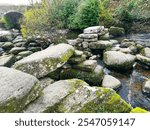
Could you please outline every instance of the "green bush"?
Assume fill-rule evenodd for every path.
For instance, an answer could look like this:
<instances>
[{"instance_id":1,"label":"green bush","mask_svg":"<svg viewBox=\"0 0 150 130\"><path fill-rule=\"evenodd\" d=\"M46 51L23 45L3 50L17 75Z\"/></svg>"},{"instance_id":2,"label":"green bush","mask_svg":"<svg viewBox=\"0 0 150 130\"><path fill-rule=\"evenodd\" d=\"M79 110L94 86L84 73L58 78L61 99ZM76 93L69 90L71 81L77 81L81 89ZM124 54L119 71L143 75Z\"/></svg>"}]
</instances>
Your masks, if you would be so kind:
<instances>
[{"instance_id":1,"label":"green bush","mask_svg":"<svg viewBox=\"0 0 150 130\"><path fill-rule=\"evenodd\" d=\"M50 27L51 22L50 24L49 9L49 5L44 1L46 0L43 0L41 5L39 6L38 4L34 6L35 7L30 9L26 11L25 11L24 15L24 19L22 24L21 27L21 31L24 37L28 36L32 36L44 33L49 30L51 26Z\"/></svg>"},{"instance_id":2,"label":"green bush","mask_svg":"<svg viewBox=\"0 0 150 130\"><path fill-rule=\"evenodd\" d=\"M100 5L99 7L100 1L98 0L85 0L81 1L80 5L79 5L76 13L70 17L70 23L69 27L73 29L81 29L91 26L98 25L99 23L99 17Z\"/></svg>"},{"instance_id":3,"label":"green bush","mask_svg":"<svg viewBox=\"0 0 150 130\"><path fill-rule=\"evenodd\" d=\"M24 14L24 18L21 30L23 35L26 36L38 35L39 34L41 35L54 30L59 29L65 28L74 29L82 29L90 26L94 26L99 25L99 23L102 25L109 25L112 23L113 19L112 15L109 9L108 8L109 0L42 0L42 4L38 4L34 5L31 9L27 10Z\"/></svg>"},{"instance_id":4,"label":"green bush","mask_svg":"<svg viewBox=\"0 0 150 130\"><path fill-rule=\"evenodd\" d=\"M148 1L149 0L123 0L125 1L121 1L120 5L117 8L115 12L115 17L116 15L115 19L116 17L124 27L125 26L130 27L133 22L135 21L139 21L144 19L148 19L150 18L150 14L147 12L149 12L150 4Z\"/></svg>"},{"instance_id":5,"label":"green bush","mask_svg":"<svg viewBox=\"0 0 150 130\"><path fill-rule=\"evenodd\" d=\"M54 8L52 12L56 15L52 15L51 16L52 18L58 21L60 22L58 23L61 23L59 27L62 28L68 28L70 23L70 17L75 14L76 11L79 3L80 3L81 0L63 0L60 6L59 5L59 10L57 6L55 9L55 10L54 12ZM58 14L54 13L56 12L58 12Z\"/></svg>"},{"instance_id":6,"label":"green bush","mask_svg":"<svg viewBox=\"0 0 150 130\"><path fill-rule=\"evenodd\" d=\"M100 21L99 19L100 25L109 26L109 27L114 24L114 20L112 12L111 12L109 7L110 1L111 0L100 0L100 9L99 13Z\"/></svg>"}]
</instances>

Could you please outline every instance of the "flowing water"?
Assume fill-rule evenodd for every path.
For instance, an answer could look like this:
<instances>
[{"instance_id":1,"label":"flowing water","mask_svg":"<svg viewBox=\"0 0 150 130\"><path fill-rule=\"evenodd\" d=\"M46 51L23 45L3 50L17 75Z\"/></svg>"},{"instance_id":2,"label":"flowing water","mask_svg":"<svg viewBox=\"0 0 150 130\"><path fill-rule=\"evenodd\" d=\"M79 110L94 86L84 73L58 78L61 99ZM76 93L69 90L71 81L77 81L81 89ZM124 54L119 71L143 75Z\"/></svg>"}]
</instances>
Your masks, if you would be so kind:
<instances>
[{"instance_id":1,"label":"flowing water","mask_svg":"<svg viewBox=\"0 0 150 130\"><path fill-rule=\"evenodd\" d=\"M150 68L146 68L143 66L137 63L136 63L132 71L122 74L124 73L119 73L107 70L107 72L120 80L122 84L121 88L118 92L122 98L132 105L134 107L140 107L144 108L148 110L150 110L150 98L149 98L145 95L142 92L142 87L144 83L147 79L150 79ZM150 33L146 33L148 34L135 34L129 35L125 38L127 38L136 42L146 47L150 47Z\"/></svg>"}]
</instances>

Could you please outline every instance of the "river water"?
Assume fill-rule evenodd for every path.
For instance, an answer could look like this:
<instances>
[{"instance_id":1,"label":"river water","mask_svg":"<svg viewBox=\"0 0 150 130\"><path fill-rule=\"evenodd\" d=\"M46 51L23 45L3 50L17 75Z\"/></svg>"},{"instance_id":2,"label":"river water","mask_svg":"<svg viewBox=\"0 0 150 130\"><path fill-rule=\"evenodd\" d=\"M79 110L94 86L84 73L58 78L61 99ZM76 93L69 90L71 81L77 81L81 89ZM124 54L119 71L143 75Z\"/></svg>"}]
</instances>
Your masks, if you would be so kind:
<instances>
[{"instance_id":1,"label":"river water","mask_svg":"<svg viewBox=\"0 0 150 130\"><path fill-rule=\"evenodd\" d=\"M146 80L146 79L150 79L150 68L147 68L143 66L138 63L136 63L132 71L128 72L123 74L124 73L119 73L107 70L110 74L114 76L120 80L122 84L121 88L118 92L120 96L134 107L141 107L146 109L150 111L150 98L149 98L145 95L142 92L142 86ZM125 37L147 47L150 47L150 33L146 33L148 34L132 34Z\"/></svg>"},{"instance_id":2,"label":"river water","mask_svg":"<svg viewBox=\"0 0 150 130\"><path fill-rule=\"evenodd\" d=\"M146 109L150 111L150 98L149 98L145 95L142 92L142 87L146 79L150 79L150 68L146 68L138 63L135 63L133 70L126 73L118 72L104 68L106 74L109 74L117 78L121 81L122 84L120 89L117 92L125 101L129 103L134 107L140 107ZM150 33L146 33L148 34L132 34L122 37L117 38L118 41L122 41L125 38L132 40L140 44L145 46L146 47L150 47ZM69 33L68 38L69 39L74 39L78 36L79 32L76 33L72 32L73 33ZM99 60L98 63L103 66L105 66L102 60Z\"/></svg>"}]
</instances>

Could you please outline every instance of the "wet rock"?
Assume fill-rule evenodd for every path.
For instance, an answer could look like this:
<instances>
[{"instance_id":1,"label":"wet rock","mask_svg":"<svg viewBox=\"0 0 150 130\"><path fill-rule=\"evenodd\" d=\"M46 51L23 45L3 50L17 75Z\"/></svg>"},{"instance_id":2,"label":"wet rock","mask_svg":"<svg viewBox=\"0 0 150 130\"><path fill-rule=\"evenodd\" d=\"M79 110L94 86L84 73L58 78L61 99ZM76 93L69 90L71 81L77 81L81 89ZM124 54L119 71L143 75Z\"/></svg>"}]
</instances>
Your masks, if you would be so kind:
<instances>
[{"instance_id":1,"label":"wet rock","mask_svg":"<svg viewBox=\"0 0 150 130\"><path fill-rule=\"evenodd\" d=\"M19 53L18 52L18 56L26 57L32 54L34 52L30 51L23 51Z\"/></svg>"},{"instance_id":2,"label":"wet rock","mask_svg":"<svg viewBox=\"0 0 150 130\"><path fill-rule=\"evenodd\" d=\"M43 95L34 102L31 104L29 106L25 111L27 113L31 112L31 113L35 112L33 113L47 112L57 112L57 110L55 111L56 107L57 108L58 104L62 102L62 100L66 98L69 94L73 93L78 87L87 86L88 84L80 80L76 79L72 79L70 80L61 80L50 85L43 90Z\"/></svg>"},{"instance_id":3,"label":"wet rock","mask_svg":"<svg viewBox=\"0 0 150 130\"><path fill-rule=\"evenodd\" d=\"M109 67L114 69L123 70L128 70L132 68L134 63L135 63L135 61L136 57L134 55L122 53L123 52L112 51L108 51L104 53L104 55L103 59L105 64Z\"/></svg>"},{"instance_id":4,"label":"wet rock","mask_svg":"<svg viewBox=\"0 0 150 130\"><path fill-rule=\"evenodd\" d=\"M83 30L85 31L82 31L86 34L95 34L96 32L96 34L102 31L103 29L104 31L104 26L92 26L94 27L89 27Z\"/></svg>"},{"instance_id":5,"label":"wet rock","mask_svg":"<svg viewBox=\"0 0 150 130\"><path fill-rule=\"evenodd\" d=\"M65 69L61 71L60 75L60 79L68 79L77 78L85 81L91 85L100 85L104 74L103 71L103 66L102 68L99 64L94 70L95 71L91 72L82 71L78 69Z\"/></svg>"},{"instance_id":6,"label":"wet rock","mask_svg":"<svg viewBox=\"0 0 150 130\"><path fill-rule=\"evenodd\" d=\"M37 77L37 78L41 78L45 76L51 72L57 70L55 69L59 68L65 64L73 54L74 53L74 49L71 45L65 44L58 44L60 45L53 46L46 49L42 51L34 53L27 57L15 63L14 68L15 68L24 72L28 73Z\"/></svg>"},{"instance_id":7,"label":"wet rock","mask_svg":"<svg viewBox=\"0 0 150 130\"><path fill-rule=\"evenodd\" d=\"M4 50L9 50L14 47L14 44L11 42L5 42L2 47Z\"/></svg>"},{"instance_id":8,"label":"wet rock","mask_svg":"<svg viewBox=\"0 0 150 130\"><path fill-rule=\"evenodd\" d=\"M89 48L92 49L104 49L112 47L113 43L112 45L112 42L108 41L100 40L96 42L93 42L89 43Z\"/></svg>"},{"instance_id":9,"label":"wet rock","mask_svg":"<svg viewBox=\"0 0 150 130\"><path fill-rule=\"evenodd\" d=\"M148 66L150 66L150 58L143 56L139 54L137 55L136 56L138 61L139 61L144 64Z\"/></svg>"},{"instance_id":10,"label":"wet rock","mask_svg":"<svg viewBox=\"0 0 150 130\"><path fill-rule=\"evenodd\" d=\"M146 95L150 96L150 80L148 80L148 82L147 80L143 86L143 90L142 88L143 93L148 94Z\"/></svg>"},{"instance_id":11,"label":"wet rock","mask_svg":"<svg viewBox=\"0 0 150 130\"><path fill-rule=\"evenodd\" d=\"M102 82L102 86L106 88L110 88L116 90L121 86L121 82L117 79L114 77L110 75L105 75L103 81Z\"/></svg>"},{"instance_id":12,"label":"wet rock","mask_svg":"<svg viewBox=\"0 0 150 130\"><path fill-rule=\"evenodd\" d=\"M15 47L13 48L8 52L13 54L16 55L21 52L26 50L26 48L24 47Z\"/></svg>"},{"instance_id":13,"label":"wet rock","mask_svg":"<svg viewBox=\"0 0 150 130\"><path fill-rule=\"evenodd\" d=\"M41 88L39 84L37 79L34 77L30 75L17 70L11 69L4 67L0 67L1 78L0 79L0 112L18 112L22 111L25 106L26 106L31 102L37 98L41 93Z\"/></svg>"},{"instance_id":14,"label":"wet rock","mask_svg":"<svg viewBox=\"0 0 150 130\"><path fill-rule=\"evenodd\" d=\"M15 60L15 57L12 55L4 55L0 57L0 66L3 66L10 67L14 64Z\"/></svg>"},{"instance_id":15,"label":"wet rock","mask_svg":"<svg viewBox=\"0 0 150 130\"><path fill-rule=\"evenodd\" d=\"M95 71L93 70L95 69L97 65L97 61L95 60L88 60L84 61L84 62L73 66L74 69L77 69L89 72Z\"/></svg>"},{"instance_id":16,"label":"wet rock","mask_svg":"<svg viewBox=\"0 0 150 130\"><path fill-rule=\"evenodd\" d=\"M109 28L109 31L110 35L117 36L121 36L125 34L125 32L124 28L116 27L113 26Z\"/></svg>"}]
</instances>

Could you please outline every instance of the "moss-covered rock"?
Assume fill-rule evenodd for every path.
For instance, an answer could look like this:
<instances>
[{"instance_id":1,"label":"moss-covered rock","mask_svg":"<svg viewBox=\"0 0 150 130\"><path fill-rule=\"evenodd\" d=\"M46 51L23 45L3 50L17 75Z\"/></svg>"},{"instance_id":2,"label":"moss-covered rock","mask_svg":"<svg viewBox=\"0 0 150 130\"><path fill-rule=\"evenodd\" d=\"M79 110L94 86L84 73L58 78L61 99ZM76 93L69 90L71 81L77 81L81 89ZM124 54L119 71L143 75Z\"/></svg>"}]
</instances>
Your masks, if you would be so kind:
<instances>
[{"instance_id":1,"label":"moss-covered rock","mask_svg":"<svg viewBox=\"0 0 150 130\"><path fill-rule=\"evenodd\" d=\"M110 35L117 36L121 36L125 34L125 32L124 28L116 27L113 26L109 28L109 31Z\"/></svg>"},{"instance_id":2,"label":"moss-covered rock","mask_svg":"<svg viewBox=\"0 0 150 130\"><path fill-rule=\"evenodd\" d=\"M59 105L57 109L58 112L72 113L76 112L85 113L122 113L130 112L132 108L131 105L128 104L123 100L121 98L116 92L111 89L109 89L98 87L94 87L84 86L79 88L75 91L75 92L71 94L62 101Z\"/></svg>"},{"instance_id":3,"label":"moss-covered rock","mask_svg":"<svg viewBox=\"0 0 150 130\"><path fill-rule=\"evenodd\" d=\"M76 69L65 69L61 71L60 78L62 79L66 79L77 78L85 81L91 85L100 85L104 74L103 72L103 68L102 67L98 65L94 70L93 72L87 72L82 70Z\"/></svg>"},{"instance_id":4,"label":"moss-covered rock","mask_svg":"<svg viewBox=\"0 0 150 130\"><path fill-rule=\"evenodd\" d=\"M74 51L74 49L71 45L65 44L58 44L60 45L52 46L42 51L34 53L27 57L15 63L15 65L13 67L24 72L28 73L37 77L38 78L44 77L45 76L51 72L55 71L58 67L59 68L67 62L69 58L73 55Z\"/></svg>"},{"instance_id":5,"label":"moss-covered rock","mask_svg":"<svg viewBox=\"0 0 150 130\"><path fill-rule=\"evenodd\" d=\"M37 98L41 93L41 88L38 80L34 77L30 75L17 70L11 69L4 67L0 67L1 78L0 79L0 112L18 112L22 111L25 106L26 106L31 102Z\"/></svg>"},{"instance_id":6,"label":"moss-covered rock","mask_svg":"<svg viewBox=\"0 0 150 130\"><path fill-rule=\"evenodd\" d=\"M84 113L88 113L113 112L130 112L132 108L131 105L127 104L116 92L111 89L109 89L98 87L90 87L88 84L81 80L77 79L73 79L69 80L61 80L50 85L44 89L43 94L43 95L34 102L30 104L24 112L28 113L31 112L35 112L35 113L39 112L54 113L54 112L61 113L73 113L77 112Z\"/></svg>"},{"instance_id":7,"label":"moss-covered rock","mask_svg":"<svg viewBox=\"0 0 150 130\"><path fill-rule=\"evenodd\" d=\"M132 108L131 113L148 113L148 111L146 111L146 110L139 107L137 107L133 109Z\"/></svg>"},{"instance_id":8,"label":"moss-covered rock","mask_svg":"<svg viewBox=\"0 0 150 130\"><path fill-rule=\"evenodd\" d=\"M57 110L59 105L66 97L72 93L73 93L77 90L76 89L84 86L88 86L88 84L83 81L82 81L78 79L72 79L70 80L61 80L50 85L43 90L43 95L34 102L30 104L24 112L28 113L31 112L37 113L42 112L60 112Z\"/></svg>"}]
</instances>

